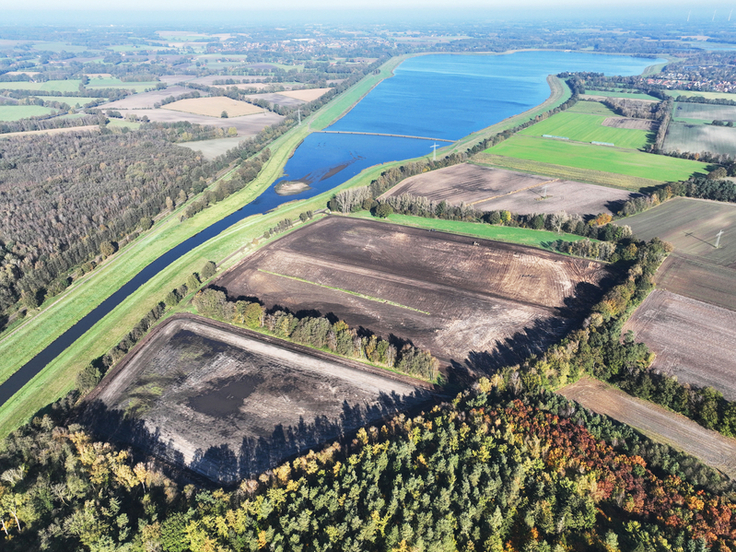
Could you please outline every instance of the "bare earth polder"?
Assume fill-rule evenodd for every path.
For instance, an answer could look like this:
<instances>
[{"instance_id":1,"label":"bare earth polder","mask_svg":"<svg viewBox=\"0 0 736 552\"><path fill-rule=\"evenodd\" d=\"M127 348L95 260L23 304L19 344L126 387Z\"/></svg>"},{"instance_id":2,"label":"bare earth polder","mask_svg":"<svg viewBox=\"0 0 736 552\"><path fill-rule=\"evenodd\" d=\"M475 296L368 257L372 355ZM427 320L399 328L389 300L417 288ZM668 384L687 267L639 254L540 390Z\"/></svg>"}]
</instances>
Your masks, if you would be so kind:
<instances>
[{"instance_id":1,"label":"bare earth polder","mask_svg":"<svg viewBox=\"0 0 736 552\"><path fill-rule=\"evenodd\" d=\"M672 412L652 403L633 397L618 389L599 381L585 377L558 392L564 396L599 414L607 415L640 431L649 438L666 444L693 456L710 466L721 471L732 479L736 479L736 440L725 437L714 431L706 429L682 415Z\"/></svg>"},{"instance_id":2,"label":"bare earth polder","mask_svg":"<svg viewBox=\"0 0 736 552\"><path fill-rule=\"evenodd\" d=\"M458 205L464 202L481 211L506 210L521 214L554 213L564 211L570 214L595 215L602 213L616 214L626 200L639 195L625 190L500 169L484 167L468 163L456 165L407 178L381 197L399 196L405 193L416 196L423 196L438 202L444 200L451 204Z\"/></svg>"},{"instance_id":3,"label":"bare earth polder","mask_svg":"<svg viewBox=\"0 0 736 552\"><path fill-rule=\"evenodd\" d=\"M352 327L371 332L385 338L401 338L429 351L447 365L460 363L480 372L518 361L540 350L578 323L601 294L600 284L609 273L605 264L564 256L533 248L378 222L331 216L297 230L258 251L212 283L214 287L225 290L229 298L257 297L269 308L285 308L297 314L317 312L344 320Z\"/></svg>"},{"instance_id":4,"label":"bare earth polder","mask_svg":"<svg viewBox=\"0 0 736 552\"><path fill-rule=\"evenodd\" d=\"M426 401L431 397L432 386L352 361L199 317L179 315L162 324L107 377L88 399L88 419L97 432L112 440L129 444L222 484L234 482L274 467L290 457L335 439L360 427Z\"/></svg>"},{"instance_id":5,"label":"bare earth polder","mask_svg":"<svg viewBox=\"0 0 736 552\"><path fill-rule=\"evenodd\" d=\"M736 312L662 290L654 290L624 326L623 331L633 331L637 341L643 341L656 355L652 370L676 376L681 383L689 383L701 387L709 386L721 392L730 401L736 400L736 350L728 344L736 344Z\"/></svg>"}]
</instances>

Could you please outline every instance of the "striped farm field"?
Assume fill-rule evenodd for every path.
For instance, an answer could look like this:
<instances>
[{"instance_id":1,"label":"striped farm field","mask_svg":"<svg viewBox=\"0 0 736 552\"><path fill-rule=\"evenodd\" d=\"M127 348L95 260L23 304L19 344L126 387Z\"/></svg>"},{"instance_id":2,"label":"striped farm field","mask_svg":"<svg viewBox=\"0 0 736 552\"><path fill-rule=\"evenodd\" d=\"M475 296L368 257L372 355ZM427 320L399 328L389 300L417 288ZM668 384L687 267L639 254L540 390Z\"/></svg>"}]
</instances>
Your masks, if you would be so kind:
<instances>
[{"instance_id":1,"label":"striped farm field","mask_svg":"<svg viewBox=\"0 0 736 552\"><path fill-rule=\"evenodd\" d=\"M708 165L700 162L662 156L619 148L540 138L532 136L517 135L483 152L488 154L569 167L619 174L662 182L685 180L696 173L706 174Z\"/></svg>"},{"instance_id":2,"label":"striped farm field","mask_svg":"<svg viewBox=\"0 0 736 552\"><path fill-rule=\"evenodd\" d=\"M521 131L519 135L540 137L547 135L565 137L572 141L583 142L591 142L595 141L611 143L621 148L636 149L642 149L648 144L651 133L644 130L638 130L606 126L602 124L607 117L600 115L593 115L582 113L571 113L566 111L557 114L530 127Z\"/></svg>"}]
</instances>

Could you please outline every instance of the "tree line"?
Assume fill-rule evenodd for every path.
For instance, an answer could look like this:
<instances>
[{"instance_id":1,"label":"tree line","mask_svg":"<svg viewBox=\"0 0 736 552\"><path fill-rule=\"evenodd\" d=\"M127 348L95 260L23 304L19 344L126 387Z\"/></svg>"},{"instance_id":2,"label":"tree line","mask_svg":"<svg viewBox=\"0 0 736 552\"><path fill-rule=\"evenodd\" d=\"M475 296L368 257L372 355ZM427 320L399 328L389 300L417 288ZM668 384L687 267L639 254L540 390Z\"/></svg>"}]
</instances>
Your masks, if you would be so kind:
<instances>
[{"instance_id":1,"label":"tree line","mask_svg":"<svg viewBox=\"0 0 736 552\"><path fill-rule=\"evenodd\" d=\"M257 301L230 301L224 292L210 288L198 293L193 300L198 312L205 316L258 330L264 330L268 333L277 337L347 357L365 361L430 381L436 381L439 374L439 362L429 352L416 348L412 344L399 341L391 342L370 333L363 335L340 319L333 323L326 317L296 316L289 312L281 310L268 311Z\"/></svg>"}]
</instances>

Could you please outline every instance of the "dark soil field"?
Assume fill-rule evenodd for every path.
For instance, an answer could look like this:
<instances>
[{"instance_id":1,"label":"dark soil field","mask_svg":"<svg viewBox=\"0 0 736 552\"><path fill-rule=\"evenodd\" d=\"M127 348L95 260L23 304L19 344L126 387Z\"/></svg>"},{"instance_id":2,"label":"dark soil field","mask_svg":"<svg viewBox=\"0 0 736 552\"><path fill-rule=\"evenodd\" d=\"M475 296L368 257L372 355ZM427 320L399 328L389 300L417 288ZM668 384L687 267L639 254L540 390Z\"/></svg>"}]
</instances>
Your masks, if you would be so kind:
<instances>
[{"instance_id":1,"label":"dark soil field","mask_svg":"<svg viewBox=\"0 0 736 552\"><path fill-rule=\"evenodd\" d=\"M625 201L636 194L623 190L500 169L489 168L471 164L461 164L407 178L382 197L399 196L405 193L417 196L423 196L435 201L445 200L449 203L458 205L464 202L482 211L505 210L521 214L550 213L564 211L570 214L595 215L602 213L614 214Z\"/></svg>"},{"instance_id":2,"label":"dark soil field","mask_svg":"<svg viewBox=\"0 0 736 552\"><path fill-rule=\"evenodd\" d=\"M264 471L281 463L291 456L335 439L362 426L428 400L431 395L429 386L360 364L197 317L176 317L161 325L106 378L89 399L88 418L96 431L110 439L135 446L179 466L183 466L218 483L230 483Z\"/></svg>"},{"instance_id":3,"label":"dark soil field","mask_svg":"<svg viewBox=\"0 0 736 552\"><path fill-rule=\"evenodd\" d=\"M736 478L736 440L725 437L716 432L704 428L696 423L681 415L667 410L654 404L631 396L602 382L587 378L583 378L577 382L562 389L560 394L597 413L609 416L638 430L651 439L664 443L699 459L706 464L721 471L732 478Z\"/></svg>"},{"instance_id":4,"label":"dark soil field","mask_svg":"<svg viewBox=\"0 0 736 552\"><path fill-rule=\"evenodd\" d=\"M269 308L279 306L295 313L315 311L345 320L351 327L361 327L384 337L397 336L429 350L444 363L454 362L481 371L503 364L518 362L533 352L537 352L578 322L601 293L599 285L608 274L607 268L599 263L559 255L527 247L475 239L449 234L368 221L332 216L289 234L254 254L216 280L212 285L225 290L230 298L257 297Z\"/></svg>"},{"instance_id":5,"label":"dark soil field","mask_svg":"<svg viewBox=\"0 0 736 552\"><path fill-rule=\"evenodd\" d=\"M736 342L736 312L661 290L655 290L636 311L623 328L624 332L633 331L637 341L645 342L656 355L652 370L676 376L680 382L693 384L700 387L709 386L719 391L730 400L736 400L736 350L733 346Z\"/></svg>"},{"instance_id":6,"label":"dark soil field","mask_svg":"<svg viewBox=\"0 0 736 552\"><path fill-rule=\"evenodd\" d=\"M645 212L621 220L621 224L628 224L638 238L648 240L655 236L673 244L675 248L674 253L665 262L657 273L657 282L660 287L677 294L727 308L736 310L736 225L736 205L712 201L683 198L675 198ZM724 232L716 249L717 237L720 230Z\"/></svg>"}]
</instances>

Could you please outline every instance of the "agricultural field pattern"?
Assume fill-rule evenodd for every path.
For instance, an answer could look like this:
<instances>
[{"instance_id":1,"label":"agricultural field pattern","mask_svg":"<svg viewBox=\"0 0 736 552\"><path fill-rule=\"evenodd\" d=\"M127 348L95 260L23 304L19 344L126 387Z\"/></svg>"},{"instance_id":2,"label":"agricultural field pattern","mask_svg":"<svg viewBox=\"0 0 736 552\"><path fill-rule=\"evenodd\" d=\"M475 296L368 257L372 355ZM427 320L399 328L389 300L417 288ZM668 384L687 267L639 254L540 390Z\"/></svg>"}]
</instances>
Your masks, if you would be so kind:
<instances>
[{"instance_id":1,"label":"agricultural field pattern","mask_svg":"<svg viewBox=\"0 0 736 552\"><path fill-rule=\"evenodd\" d=\"M469 368L483 371L519 360L560 336L579 320L582 314L601 294L600 285L609 272L602 263L568 257L532 248L376 222L332 216L287 235L249 257L214 282L213 286L225 290L229 298L257 297L268 307L288 308L296 313L317 311L344 320L352 327L366 329L382 337L399 336L430 352L446 364L468 362Z\"/></svg>"}]
</instances>

